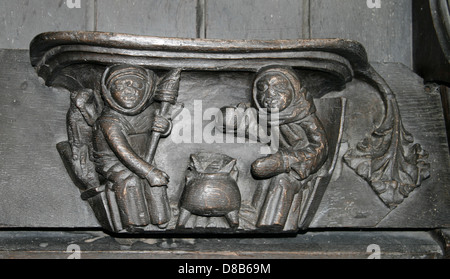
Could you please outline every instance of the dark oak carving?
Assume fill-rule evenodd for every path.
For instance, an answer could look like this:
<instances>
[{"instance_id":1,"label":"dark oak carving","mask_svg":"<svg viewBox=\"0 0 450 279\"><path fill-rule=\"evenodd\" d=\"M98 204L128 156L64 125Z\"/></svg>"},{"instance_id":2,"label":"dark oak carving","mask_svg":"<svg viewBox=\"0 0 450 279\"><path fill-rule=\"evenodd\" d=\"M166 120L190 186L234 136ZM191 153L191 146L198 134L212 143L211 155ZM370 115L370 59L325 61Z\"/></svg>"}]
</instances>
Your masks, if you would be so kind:
<instances>
[{"instance_id":1,"label":"dark oak carving","mask_svg":"<svg viewBox=\"0 0 450 279\"><path fill-rule=\"evenodd\" d=\"M370 135L344 156L345 162L361 176L366 179L385 204L393 209L404 200L415 189L420 186L423 180L429 177L429 165L426 161L428 155L419 144L414 144L413 136L405 130L403 126L397 102L393 93L382 78L373 68L369 68L362 76L369 83L373 85L378 91L385 105L385 115L382 124Z\"/></svg>"},{"instance_id":2,"label":"dark oak carving","mask_svg":"<svg viewBox=\"0 0 450 279\"><path fill-rule=\"evenodd\" d=\"M180 213L177 225L181 228L186 226L191 214L206 217L225 217L230 227L234 228L239 226L239 212L241 205L241 196L239 188L237 184L239 172L236 166L236 159L222 154L200 153L191 155L191 160L186 173L186 184L180 202Z\"/></svg>"},{"instance_id":3,"label":"dark oak carving","mask_svg":"<svg viewBox=\"0 0 450 279\"><path fill-rule=\"evenodd\" d=\"M70 176L81 192L81 197L91 205L100 224L107 230L116 232L177 231L202 232L207 229L216 232L294 232L308 227L317 210L338 162L345 120L346 98L328 98L327 93L342 90L354 77L364 81L376 89L385 107L381 124L359 144L350 147L343 158L346 164L368 182L380 199L392 210L401 203L430 175L426 152L404 128L395 96L385 81L368 63L364 48L356 42L345 40L238 41L162 38L93 32L57 32L41 34L34 39L30 47L32 65L49 86L62 87L70 91L70 107L67 117L68 142L59 143L57 147ZM170 146L170 140L177 136L171 133L183 108L195 101L183 95L189 93L182 83L190 74L199 72L207 74L238 73L252 73L252 80L245 84L248 102L242 103L230 99L216 111L214 134L254 140L264 152L255 158L244 150L235 159L227 154L209 152L187 144L191 157L183 159L188 169L157 167L170 161L173 151L169 148L157 157L160 143ZM185 180L181 185L173 185L168 171ZM178 103L180 96L186 104Z\"/></svg>"},{"instance_id":4,"label":"dark oak carving","mask_svg":"<svg viewBox=\"0 0 450 279\"><path fill-rule=\"evenodd\" d=\"M245 135L251 136L250 130L258 125L255 120L259 117L260 121L267 123L267 129L271 129L271 144L277 141L277 150L273 154L256 160L251 167L251 171L254 177L261 181L257 191L252 205L259 211L256 223L257 227L285 226L295 197L306 186L308 179L320 169L328 157L328 143L325 131L321 122L315 114L316 109L311 96L303 86L294 70L289 68L272 67L263 69L257 74L253 87L253 96L255 108L245 108L245 105L239 106L235 109L227 107L221 109L225 116L223 126L218 130L236 132L240 127ZM244 117L237 117L238 121L226 114L235 115L237 110L242 110L241 115L253 114L250 120ZM273 112L277 112L276 119L269 118ZM267 131L262 134L269 134Z\"/></svg>"}]
</instances>

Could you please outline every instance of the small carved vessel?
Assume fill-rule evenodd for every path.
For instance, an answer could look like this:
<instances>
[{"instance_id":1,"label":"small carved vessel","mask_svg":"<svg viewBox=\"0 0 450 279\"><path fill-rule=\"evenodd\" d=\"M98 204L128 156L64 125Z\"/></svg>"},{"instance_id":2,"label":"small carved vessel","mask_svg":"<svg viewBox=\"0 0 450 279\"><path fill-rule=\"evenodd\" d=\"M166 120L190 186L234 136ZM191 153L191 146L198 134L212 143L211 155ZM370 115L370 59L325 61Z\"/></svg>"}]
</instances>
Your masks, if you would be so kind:
<instances>
[{"instance_id":1,"label":"small carved vessel","mask_svg":"<svg viewBox=\"0 0 450 279\"><path fill-rule=\"evenodd\" d=\"M239 223L238 215L241 204L241 196L237 182L238 171L236 167L236 160L223 154L205 153L191 155L191 161L189 165L186 177L186 185L180 203L180 216L178 222L178 226L184 226L191 215L192 214L207 217L225 217L231 227L237 227Z\"/></svg>"}]
</instances>

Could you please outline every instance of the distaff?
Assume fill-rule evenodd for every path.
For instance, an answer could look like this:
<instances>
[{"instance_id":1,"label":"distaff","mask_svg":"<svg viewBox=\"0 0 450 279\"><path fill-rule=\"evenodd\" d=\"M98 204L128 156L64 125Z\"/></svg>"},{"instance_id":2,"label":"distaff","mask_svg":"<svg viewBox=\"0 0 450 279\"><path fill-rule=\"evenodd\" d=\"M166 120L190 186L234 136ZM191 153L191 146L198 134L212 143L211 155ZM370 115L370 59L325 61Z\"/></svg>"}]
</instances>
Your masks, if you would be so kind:
<instances>
[{"instance_id":1,"label":"distaff","mask_svg":"<svg viewBox=\"0 0 450 279\"><path fill-rule=\"evenodd\" d=\"M175 105L177 101L181 74L182 69L179 68L171 71L159 82L158 87L156 91L155 100L161 102L161 107L158 113L157 111L157 116L162 116L167 119L171 120L171 116L169 112L170 105ZM163 132L163 129L159 130L154 129L149 143L149 147L145 159L148 162L152 162L154 158L157 146L161 137ZM155 129L159 125L154 125ZM170 128L169 134L171 130Z\"/></svg>"},{"instance_id":2,"label":"distaff","mask_svg":"<svg viewBox=\"0 0 450 279\"><path fill-rule=\"evenodd\" d=\"M178 93L181 73L181 69L176 69L171 71L159 82L155 95L155 100L161 102L161 108L156 113L151 135L148 145L147 152L144 157L144 160L150 164L152 164L159 141L162 136L168 136L172 129L170 106L175 105L178 97ZM167 192L166 188L170 177L164 173L165 177L158 182L154 183L148 187L146 187L148 203L150 212L164 212L167 214L157 214L151 216L153 224L159 224L160 229L166 227L170 218L171 209L168 200ZM165 122L169 120L170 127L165 133ZM160 198L166 201L167 202L160 202Z\"/></svg>"}]
</instances>

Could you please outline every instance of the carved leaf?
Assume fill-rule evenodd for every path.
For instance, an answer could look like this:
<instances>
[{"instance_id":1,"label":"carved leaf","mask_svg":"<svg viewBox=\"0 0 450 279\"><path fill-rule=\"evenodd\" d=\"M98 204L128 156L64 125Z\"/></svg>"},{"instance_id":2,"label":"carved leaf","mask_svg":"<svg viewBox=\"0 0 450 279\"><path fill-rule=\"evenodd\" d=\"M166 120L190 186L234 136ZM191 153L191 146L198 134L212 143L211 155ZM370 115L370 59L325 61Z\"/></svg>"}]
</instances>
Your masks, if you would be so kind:
<instances>
[{"instance_id":1,"label":"carved leaf","mask_svg":"<svg viewBox=\"0 0 450 279\"><path fill-rule=\"evenodd\" d=\"M426 162L428 155L419 144L414 144L413 136L405 130L402 123L397 102L394 95L386 84L372 68L368 72L364 73L366 79L378 88L381 96L385 102L386 112L384 121L373 133L344 155L344 160L355 172L366 180L384 203L392 209L396 207L404 201L415 189L421 185L422 181L430 176L429 171L429 164Z\"/></svg>"}]
</instances>

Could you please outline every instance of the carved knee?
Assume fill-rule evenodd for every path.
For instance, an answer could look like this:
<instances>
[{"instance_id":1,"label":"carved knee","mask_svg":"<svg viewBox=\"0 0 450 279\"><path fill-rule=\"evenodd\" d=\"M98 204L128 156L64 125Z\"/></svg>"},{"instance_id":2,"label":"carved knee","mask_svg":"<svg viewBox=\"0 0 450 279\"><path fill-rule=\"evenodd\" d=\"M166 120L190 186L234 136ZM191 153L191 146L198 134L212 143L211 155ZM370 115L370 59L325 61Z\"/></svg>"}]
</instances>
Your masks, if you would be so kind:
<instances>
[{"instance_id":1,"label":"carved knee","mask_svg":"<svg viewBox=\"0 0 450 279\"><path fill-rule=\"evenodd\" d=\"M136 176L132 175L129 176L123 180L115 183L115 187L116 186L114 190L117 194L123 196L127 194L127 192L137 192L136 188L140 185L140 181L139 180Z\"/></svg>"}]
</instances>

